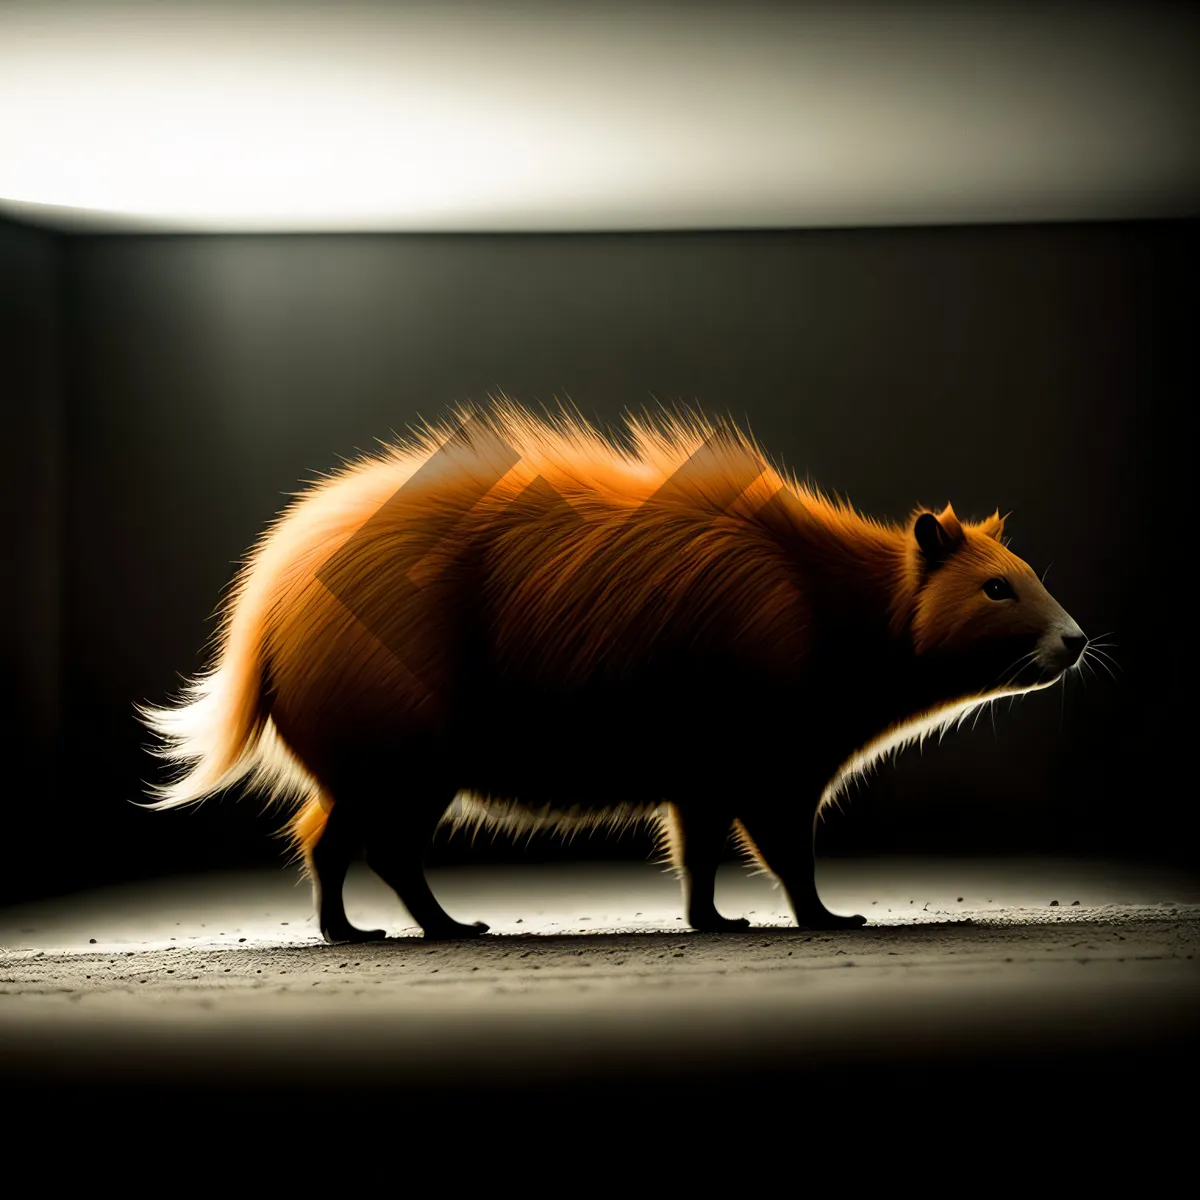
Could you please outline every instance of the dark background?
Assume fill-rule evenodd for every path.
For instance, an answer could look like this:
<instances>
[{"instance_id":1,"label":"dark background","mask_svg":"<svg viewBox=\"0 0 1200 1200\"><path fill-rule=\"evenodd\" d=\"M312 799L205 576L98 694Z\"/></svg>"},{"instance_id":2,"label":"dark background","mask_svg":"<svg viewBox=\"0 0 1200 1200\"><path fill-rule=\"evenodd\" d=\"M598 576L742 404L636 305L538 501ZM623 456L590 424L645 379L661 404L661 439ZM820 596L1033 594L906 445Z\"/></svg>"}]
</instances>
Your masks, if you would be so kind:
<instances>
[{"instance_id":1,"label":"dark background","mask_svg":"<svg viewBox=\"0 0 1200 1200\"><path fill-rule=\"evenodd\" d=\"M659 400L734 415L780 460L877 515L900 519L916 504L952 501L962 516L1012 509L1013 549L1049 575L1046 584L1092 636L1112 631L1121 671L1001 706L977 724L882 768L824 822L823 853L1092 854L1194 865L1197 824L1186 758L1192 652L1189 542L1194 356L1195 222L736 233L503 236L66 236L0 221L0 376L6 422L9 557L2 626L8 699L4 898L150 874L276 859L281 850L256 803L212 802L199 810L158 814L136 810L144 780L156 777L132 704L161 700L202 663L213 612L240 556L298 483L415 420L499 390L528 403L565 396L602 423ZM469 856L646 855L647 838L476 849ZM453 843L435 848L442 861L469 855Z\"/></svg>"}]
</instances>

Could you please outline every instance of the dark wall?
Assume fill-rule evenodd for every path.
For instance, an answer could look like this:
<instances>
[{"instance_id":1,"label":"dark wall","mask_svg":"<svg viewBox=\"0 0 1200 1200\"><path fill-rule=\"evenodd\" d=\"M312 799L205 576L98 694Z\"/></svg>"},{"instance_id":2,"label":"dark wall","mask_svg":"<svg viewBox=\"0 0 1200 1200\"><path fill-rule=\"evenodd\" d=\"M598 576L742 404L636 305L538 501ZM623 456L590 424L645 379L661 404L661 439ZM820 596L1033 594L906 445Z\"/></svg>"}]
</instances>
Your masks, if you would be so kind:
<instances>
[{"instance_id":1,"label":"dark wall","mask_svg":"<svg viewBox=\"0 0 1200 1200\"><path fill-rule=\"evenodd\" d=\"M0 652L3 656L4 716L2 728L6 783L4 826L4 860L24 860L41 829L52 819L58 758L59 674L60 523L62 510L62 455L61 432L63 393L62 293L63 249L61 238L0 219L0 410L3 414L3 482L6 505L2 586L0 590Z\"/></svg>"},{"instance_id":2,"label":"dark wall","mask_svg":"<svg viewBox=\"0 0 1200 1200\"><path fill-rule=\"evenodd\" d=\"M825 850L1084 852L1187 857L1196 826L1169 757L1183 732L1183 678L1191 663L1179 569L1190 453L1182 421L1195 381L1178 285L1190 279L1191 225L1121 225L732 234L520 237L137 237L72 239L69 257L69 404L64 594L64 759L72 783L66 798L75 871L122 874L276 855L256 808L218 803L194 813L147 814L129 805L153 770L131 704L163 697L202 662L210 615L241 554L299 481L448 404L502 389L522 401L570 396L584 412L608 421L625 408L681 399L743 419L778 458L879 515L901 517L915 504L951 501L963 515L1012 509L1013 548L1049 574L1047 584L1090 634L1114 631L1121 672L1030 698L1012 709L883 769L825 824Z\"/></svg>"}]
</instances>

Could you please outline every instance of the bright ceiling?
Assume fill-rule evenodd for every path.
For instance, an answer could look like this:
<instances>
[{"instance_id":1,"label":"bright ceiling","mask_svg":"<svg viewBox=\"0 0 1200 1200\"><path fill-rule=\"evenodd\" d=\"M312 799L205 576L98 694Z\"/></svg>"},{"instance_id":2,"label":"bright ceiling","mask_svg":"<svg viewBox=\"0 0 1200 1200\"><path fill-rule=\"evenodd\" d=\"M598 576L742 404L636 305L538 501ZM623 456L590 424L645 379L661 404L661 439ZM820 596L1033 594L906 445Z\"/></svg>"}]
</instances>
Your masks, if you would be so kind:
<instances>
[{"instance_id":1,"label":"bright ceiling","mask_svg":"<svg viewBox=\"0 0 1200 1200\"><path fill-rule=\"evenodd\" d=\"M61 229L264 231L522 231L871 225L1154 217L1194 214L1200 206L1200 24L1186 5L772 5L693 3L391 4L16 3L0 0L0 212Z\"/></svg>"}]
</instances>

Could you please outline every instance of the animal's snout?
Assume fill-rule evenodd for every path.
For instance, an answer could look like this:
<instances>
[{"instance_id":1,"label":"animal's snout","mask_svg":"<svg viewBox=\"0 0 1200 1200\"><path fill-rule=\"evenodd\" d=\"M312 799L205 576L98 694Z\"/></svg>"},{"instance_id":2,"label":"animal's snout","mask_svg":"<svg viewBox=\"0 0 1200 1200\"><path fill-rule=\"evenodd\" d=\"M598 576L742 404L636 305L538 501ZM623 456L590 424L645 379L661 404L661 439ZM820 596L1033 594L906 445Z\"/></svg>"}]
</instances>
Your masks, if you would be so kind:
<instances>
[{"instance_id":1,"label":"animal's snout","mask_svg":"<svg viewBox=\"0 0 1200 1200\"><path fill-rule=\"evenodd\" d=\"M1067 666L1074 665L1079 659L1088 643L1088 638L1081 631L1062 635L1061 639L1067 659Z\"/></svg>"}]
</instances>

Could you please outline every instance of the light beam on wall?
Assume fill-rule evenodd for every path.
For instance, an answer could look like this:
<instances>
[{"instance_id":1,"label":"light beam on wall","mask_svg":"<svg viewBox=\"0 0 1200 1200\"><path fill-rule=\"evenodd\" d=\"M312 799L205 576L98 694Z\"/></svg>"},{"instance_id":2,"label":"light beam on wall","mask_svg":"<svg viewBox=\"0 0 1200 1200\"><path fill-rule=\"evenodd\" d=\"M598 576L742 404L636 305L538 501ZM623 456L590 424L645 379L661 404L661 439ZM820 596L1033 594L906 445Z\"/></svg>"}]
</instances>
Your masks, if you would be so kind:
<instances>
[{"instance_id":1,"label":"light beam on wall","mask_svg":"<svg viewBox=\"0 0 1200 1200\"><path fill-rule=\"evenodd\" d=\"M666 5L443 6L118 4L9 3L0 12L0 208L69 226L268 230L611 229L914 223L1173 215L1192 209L1200 192L1197 24L1183 6L1098 7Z\"/></svg>"}]
</instances>

